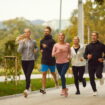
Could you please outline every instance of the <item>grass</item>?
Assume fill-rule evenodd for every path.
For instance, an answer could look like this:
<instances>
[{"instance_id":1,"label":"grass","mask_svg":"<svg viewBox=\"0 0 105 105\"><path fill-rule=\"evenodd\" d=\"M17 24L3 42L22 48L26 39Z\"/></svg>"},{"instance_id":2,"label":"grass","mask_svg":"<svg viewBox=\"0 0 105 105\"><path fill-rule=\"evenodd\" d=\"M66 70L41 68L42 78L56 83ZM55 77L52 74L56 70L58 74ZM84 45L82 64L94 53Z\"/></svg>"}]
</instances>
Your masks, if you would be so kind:
<instances>
[{"instance_id":1,"label":"grass","mask_svg":"<svg viewBox=\"0 0 105 105\"><path fill-rule=\"evenodd\" d=\"M22 93L24 91L25 87L25 82L26 81L22 80L18 83L17 87L14 83L15 82L8 82L8 84L4 83L5 82L0 82L0 96L6 96L16 94ZM32 91L35 91L40 89L41 87L41 79L32 79L31 82ZM47 79L47 86L45 87L50 88L51 88L55 86L54 81L51 79ZM71 84L75 83L74 82L74 79L72 78L67 78L66 80L68 81L66 81L68 85ZM61 81L59 80L60 85L61 85ZM89 80L88 78L87 80Z\"/></svg>"}]
</instances>

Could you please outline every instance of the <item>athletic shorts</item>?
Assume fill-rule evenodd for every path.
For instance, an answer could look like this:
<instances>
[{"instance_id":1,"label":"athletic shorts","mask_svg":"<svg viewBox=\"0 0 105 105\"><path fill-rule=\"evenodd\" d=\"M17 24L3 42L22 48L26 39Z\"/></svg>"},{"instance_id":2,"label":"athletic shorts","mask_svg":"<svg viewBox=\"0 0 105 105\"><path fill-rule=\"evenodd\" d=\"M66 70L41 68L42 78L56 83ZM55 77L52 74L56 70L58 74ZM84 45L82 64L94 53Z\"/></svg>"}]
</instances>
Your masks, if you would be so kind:
<instances>
[{"instance_id":1,"label":"athletic shorts","mask_svg":"<svg viewBox=\"0 0 105 105\"><path fill-rule=\"evenodd\" d=\"M55 68L57 67L53 66L42 64L41 67L41 72L48 72L46 71L50 70L50 72L55 72Z\"/></svg>"}]
</instances>

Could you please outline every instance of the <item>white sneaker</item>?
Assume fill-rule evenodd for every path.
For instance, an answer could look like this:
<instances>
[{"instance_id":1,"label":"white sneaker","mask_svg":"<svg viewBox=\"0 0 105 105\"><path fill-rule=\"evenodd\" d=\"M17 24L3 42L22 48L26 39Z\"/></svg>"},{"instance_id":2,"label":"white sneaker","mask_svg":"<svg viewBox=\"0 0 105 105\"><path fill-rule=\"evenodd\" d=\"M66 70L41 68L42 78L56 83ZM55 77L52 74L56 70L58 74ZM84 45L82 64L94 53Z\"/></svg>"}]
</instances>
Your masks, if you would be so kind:
<instances>
[{"instance_id":1,"label":"white sneaker","mask_svg":"<svg viewBox=\"0 0 105 105\"><path fill-rule=\"evenodd\" d=\"M104 78L101 78L100 81L100 85L103 85L104 83Z\"/></svg>"},{"instance_id":2,"label":"white sneaker","mask_svg":"<svg viewBox=\"0 0 105 105\"><path fill-rule=\"evenodd\" d=\"M25 98L27 98L27 97L30 92L30 91L26 89L25 91L24 89L24 93L23 93Z\"/></svg>"},{"instance_id":3,"label":"white sneaker","mask_svg":"<svg viewBox=\"0 0 105 105\"><path fill-rule=\"evenodd\" d=\"M97 96L98 95L97 91L95 92L93 92L93 96Z\"/></svg>"}]
</instances>

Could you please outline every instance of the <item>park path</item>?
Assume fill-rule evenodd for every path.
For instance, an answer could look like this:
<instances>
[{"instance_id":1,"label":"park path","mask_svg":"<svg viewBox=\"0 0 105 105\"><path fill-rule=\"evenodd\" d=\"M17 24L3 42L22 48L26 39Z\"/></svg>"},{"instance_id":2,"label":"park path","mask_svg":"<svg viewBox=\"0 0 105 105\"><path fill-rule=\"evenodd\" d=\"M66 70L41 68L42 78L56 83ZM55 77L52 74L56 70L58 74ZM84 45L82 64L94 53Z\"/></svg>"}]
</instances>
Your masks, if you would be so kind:
<instances>
[{"instance_id":1,"label":"park path","mask_svg":"<svg viewBox=\"0 0 105 105\"><path fill-rule=\"evenodd\" d=\"M68 86L69 90L69 96L66 98L59 95L59 93L60 89L54 89L56 88L50 89L47 90L47 94L45 95L40 94L37 90L37 92L32 92L29 96L28 98L25 98L21 95L17 96L13 96L0 98L0 105L105 105L105 84L102 86L100 86L99 81L97 81L98 95L99 96L92 96L92 90L89 83L87 83L87 87L85 88L82 87L82 85L80 85L81 93L82 94L78 96L74 94L75 92L75 86L73 85Z\"/></svg>"}]
</instances>

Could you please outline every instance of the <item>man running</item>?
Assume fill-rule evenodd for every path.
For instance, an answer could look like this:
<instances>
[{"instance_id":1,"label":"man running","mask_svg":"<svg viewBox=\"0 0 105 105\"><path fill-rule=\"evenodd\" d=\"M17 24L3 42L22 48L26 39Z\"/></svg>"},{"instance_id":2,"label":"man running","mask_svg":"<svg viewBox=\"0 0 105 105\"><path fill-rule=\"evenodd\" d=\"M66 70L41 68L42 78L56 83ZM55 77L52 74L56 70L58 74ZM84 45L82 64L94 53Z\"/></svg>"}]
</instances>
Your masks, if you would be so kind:
<instances>
[{"instance_id":1,"label":"man running","mask_svg":"<svg viewBox=\"0 0 105 105\"><path fill-rule=\"evenodd\" d=\"M98 38L99 38L99 34L96 32L92 32L91 36L92 40L92 42L88 45L87 45L84 56L86 60L87 58L88 62L88 69L89 73L90 81L93 91L93 96L96 96L97 94L97 90L95 80L95 75L96 73L96 77L100 79L100 84L103 85L104 84L104 80L102 75L103 69L103 63L105 55L104 56L105 52L105 45L100 42Z\"/></svg>"},{"instance_id":2,"label":"man running","mask_svg":"<svg viewBox=\"0 0 105 105\"><path fill-rule=\"evenodd\" d=\"M58 82L56 77L55 68L55 59L56 58L52 57L52 50L55 43L55 42L52 38L51 31L52 31L50 27L46 27L44 30L44 37L40 42L40 48L42 55L41 63L42 63L41 67L42 75L42 89L40 89L40 91L43 95L44 94L47 92L45 91L46 85L46 79L47 71L50 70L53 77L55 81L56 86L58 86Z\"/></svg>"}]
</instances>

